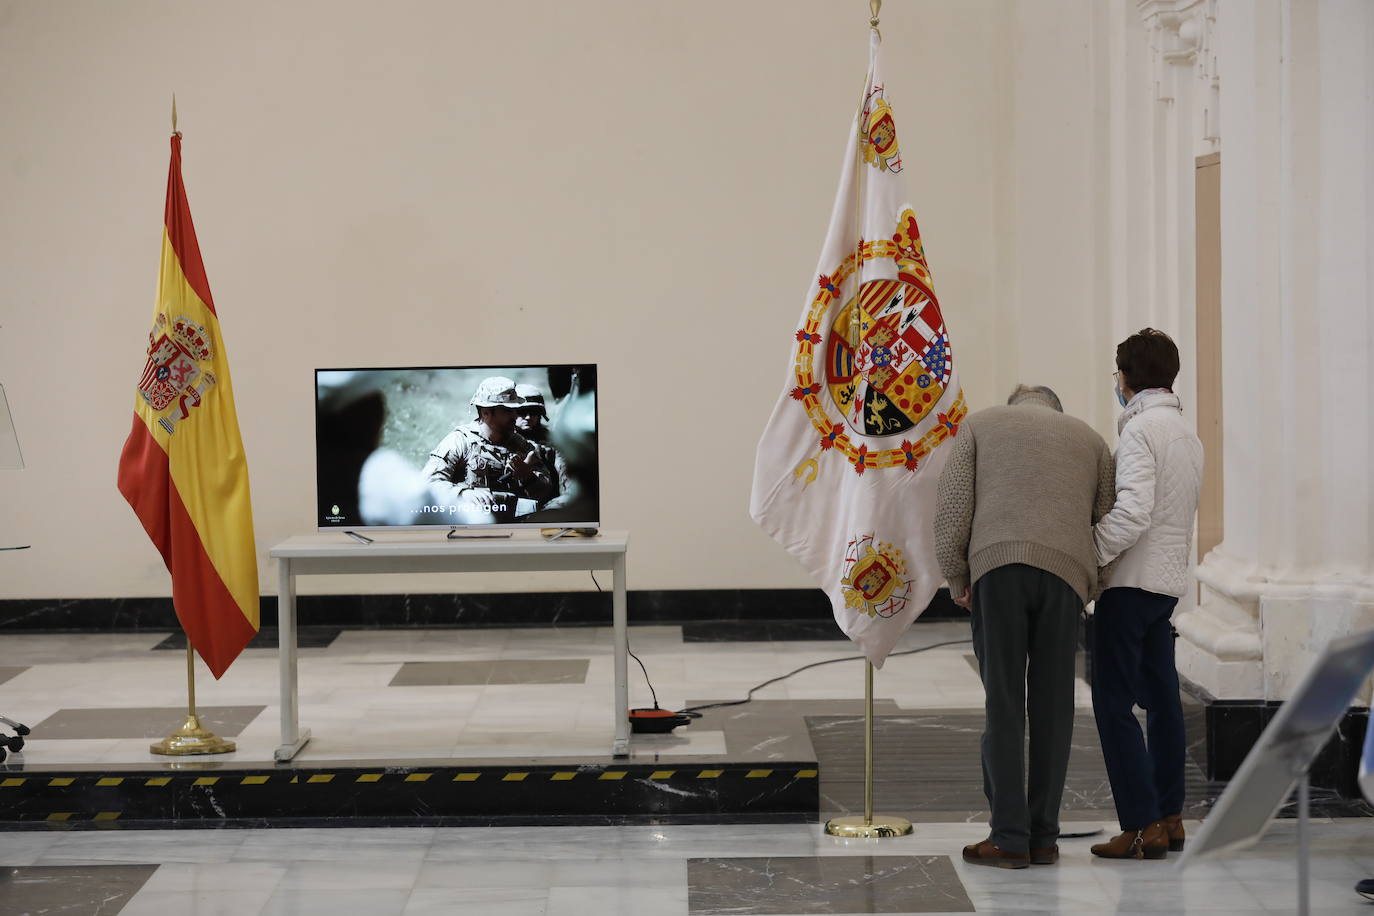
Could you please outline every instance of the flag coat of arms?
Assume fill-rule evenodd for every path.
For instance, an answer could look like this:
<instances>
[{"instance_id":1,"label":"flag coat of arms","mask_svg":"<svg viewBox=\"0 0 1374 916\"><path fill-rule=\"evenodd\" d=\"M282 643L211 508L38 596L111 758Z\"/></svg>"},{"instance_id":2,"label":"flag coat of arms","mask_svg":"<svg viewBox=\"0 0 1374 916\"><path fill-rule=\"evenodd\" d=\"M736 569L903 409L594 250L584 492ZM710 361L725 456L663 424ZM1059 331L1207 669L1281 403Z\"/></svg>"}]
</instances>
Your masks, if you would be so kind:
<instances>
[{"instance_id":1,"label":"flag coat of arms","mask_svg":"<svg viewBox=\"0 0 1374 916\"><path fill-rule=\"evenodd\" d=\"M831 600L838 625L879 668L907 627L924 610L943 580L935 559L933 524L938 476L967 408L958 381L953 353L928 268L914 211L906 196L898 129L880 70L881 40L875 28L870 39L869 71L863 101L850 134L838 190L820 260L792 335L787 380L758 446L751 502L751 516L803 564Z\"/></svg>"},{"instance_id":2,"label":"flag coat of arms","mask_svg":"<svg viewBox=\"0 0 1374 916\"><path fill-rule=\"evenodd\" d=\"M172 135L159 282L144 366L137 383L132 427L120 459L117 484L161 554L171 575L174 609L189 641L218 679L251 639L259 627L259 590L247 468L233 401L231 380L220 329L195 233L181 175L181 134Z\"/></svg>"}]
</instances>

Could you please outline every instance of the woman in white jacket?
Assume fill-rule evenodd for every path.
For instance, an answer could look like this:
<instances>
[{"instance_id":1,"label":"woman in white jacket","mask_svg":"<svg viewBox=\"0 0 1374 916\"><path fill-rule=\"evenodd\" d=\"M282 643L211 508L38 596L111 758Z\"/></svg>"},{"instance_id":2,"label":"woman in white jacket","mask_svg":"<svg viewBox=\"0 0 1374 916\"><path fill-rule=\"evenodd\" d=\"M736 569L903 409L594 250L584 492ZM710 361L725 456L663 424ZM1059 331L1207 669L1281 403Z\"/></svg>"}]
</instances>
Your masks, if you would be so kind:
<instances>
[{"instance_id":1,"label":"woman in white jacket","mask_svg":"<svg viewBox=\"0 0 1374 916\"><path fill-rule=\"evenodd\" d=\"M1192 535L1202 476L1203 455L1200 441L1183 418L1179 399L1171 390L1180 366L1177 346L1165 333L1147 328L1121 342L1116 351L1117 397L1125 409L1118 422L1115 507L1094 526L1094 540L1099 566L1114 562L1093 616L1092 694L1095 716L1122 834L1090 850L1096 855L1110 858L1161 859L1183 847L1184 770L1186 746L1170 615L1188 586ZM1133 709L1137 704L1147 711L1148 749Z\"/></svg>"}]
</instances>

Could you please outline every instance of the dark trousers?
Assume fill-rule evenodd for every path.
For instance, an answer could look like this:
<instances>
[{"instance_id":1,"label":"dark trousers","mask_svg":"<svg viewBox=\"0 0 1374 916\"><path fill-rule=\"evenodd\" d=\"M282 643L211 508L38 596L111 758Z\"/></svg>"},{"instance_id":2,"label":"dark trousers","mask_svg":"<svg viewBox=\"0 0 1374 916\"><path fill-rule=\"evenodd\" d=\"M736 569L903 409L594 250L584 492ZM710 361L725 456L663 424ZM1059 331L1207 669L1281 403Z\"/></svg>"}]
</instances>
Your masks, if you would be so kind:
<instances>
[{"instance_id":1,"label":"dark trousers","mask_svg":"<svg viewBox=\"0 0 1374 916\"><path fill-rule=\"evenodd\" d=\"M1108 588L1097 602L1093 619L1092 699L1099 736L1121 830L1138 830L1163 817L1180 813L1183 806L1186 743L1170 616L1179 599L1134 588ZM1147 711L1148 749L1133 707L1138 705Z\"/></svg>"},{"instance_id":2,"label":"dark trousers","mask_svg":"<svg viewBox=\"0 0 1374 916\"><path fill-rule=\"evenodd\" d=\"M1072 588L1059 577L1034 567L1016 564L997 568L981 576L973 587L972 636L985 691L986 724L982 740L984 791L990 806L990 839L1003 850L1020 853L1055 845L1059 831L1058 817L1065 782L1073 723L1075 659L1078 617L1084 605ZM1024 745L1028 718L1029 722L1029 772L1027 778Z\"/></svg>"}]
</instances>

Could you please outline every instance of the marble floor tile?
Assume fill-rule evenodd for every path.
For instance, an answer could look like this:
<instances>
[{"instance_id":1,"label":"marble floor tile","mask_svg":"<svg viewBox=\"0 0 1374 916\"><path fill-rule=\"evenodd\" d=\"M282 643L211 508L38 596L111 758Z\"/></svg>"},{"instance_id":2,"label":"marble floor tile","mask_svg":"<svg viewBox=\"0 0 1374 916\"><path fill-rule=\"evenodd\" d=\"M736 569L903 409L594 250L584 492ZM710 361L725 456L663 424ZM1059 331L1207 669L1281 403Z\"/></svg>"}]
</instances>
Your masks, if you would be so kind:
<instances>
[{"instance_id":1,"label":"marble floor tile","mask_svg":"<svg viewBox=\"0 0 1374 916\"><path fill-rule=\"evenodd\" d=\"M128 707L82 708L63 708L35 724L30 723L33 743L71 739L121 739L126 738L161 739L175 732L186 719L187 710L183 707L132 708ZM214 706L197 704L197 712L204 726L222 737L233 737L264 710L265 706Z\"/></svg>"},{"instance_id":2,"label":"marble floor tile","mask_svg":"<svg viewBox=\"0 0 1374 916\"><path fill-rule=\"evenodd\" d=\"M133 654L146 652L166 637L165 632L127 633L5 633L6 660L20 662L27 665L72 664L126 658Z\"/></svg>"},{"instance_id":3,"label":"marble floor tile","mask_svg":"<svg viewBox=\"0 0 1374 916\"><path fill-rule=\"evenodd\" d=\"M214 865L231 861L247 835L234 835L233 831L197 831L182 833L169 831L125 832L83 831L61 834L59 840L48 847L37 861L39 865L182 863L189 864ZM129 842L132 835L136 842Z\"/></svg>"},{"instance_id":4,"label":"marble floor tile","mask_svg":"<svg viewBox=\"0 0 1374 916\"><path fill-rule=\"evenodd\" d=\"M336 626L324 626L304 625L297 628L297 646L301 649L328 648L341 632L341 628ZM264 650L276 651L278 647L279 635L278 629L274 627L262 627L243 651ZM184 632L179 630L170 634L163 640L154 646L154 650L185 650L187 641Z\"/></svg>"},{"instance_id":5,"label":"marble floor tile","mask_svg":"<svg viewBox=\"0 0 1374 916\"><path fill-rule=\"evenodd\" d=\"M435 686L509 684L580 684L585 682L589 663L587 659L488 659L471 661L404 662L387 686Z\"/></svg>"},{"instance_id":6,"label":"marble floor tile","mask_svg":"<svg viewBox=\"0 0 1374 916\"><path fill-rule=\"evenodd\" d=\"M269 863L225 861L212 863L163 862L143 886L143 892L153 894L190 894L214 891L231 891L245 888L274 889L288 872L288 866Z\"/></svg>"},{"instance_id":7,"label":"marble floor tile","mask_svg":"<svg viewBox=\"0 0 1374 916\"><path fill-rule=\"evenodd\" d=\"M853 855L841 857L790 856L701 858L688 860L689 913L693 916L725 916L731 914L851 913L929 913L974 912L974 907L957 873L946 856Z\"/></svg>"},{"instance_id":8,"label":"marble floor tile","mask_svg":"<svg viewBox=\"0 0 1374 916\"><path fill-rule=\"evenodd\" d=\"M343 862L332 859L328 860L298 861L285 866L277 885L279 891L287 889L312 891L387 890L408 890L417 885L419 876L424 864L421 858L409 857L390 862L366 859L360 862ZM272 868L283 868L279 864Z\"/></svg>"},{"instance_id":9,"label":"marble floor tile","mask_svg":"<svg viewBox=\"0 0 1374 916\"><path fill-rule=\"evenodd\" d=\"M559 860L549 858L514 857L497 861L481 860L435 861L427 860L420 865L414 884L415 889L497 889L529 886L546 888L550 886L555 865Z\"/></svg>"},{"instance_id":10,"label":"marble floor tile","mask_svg":"<svg viewBox=\"0 0 1374 916\"><path fill-rule=\"evenodd\" d=\"M259 911L260 916L369 916L399 916L405 911L410 894L409 889L383 889L362 887L344 889L303 888L279 886Z\"/></svg>"},{"instance_id":11,"label":"marble floor tile","mask_svg":"<svg viewBox=\"0 0 1374 916\"><path fill-rule=\"evenodd\" d=\"M16 866L37 864L48 849L62 838L62 834L51 831L0 831L0 865Z\"/></svg>"},{"instance_id":12,"label":"marble floor tile","mask_svg":"<svg viewBox=\"0 0 1374 916\"><path fill-rule=\"evenodd\" d=\"M724 732L718 730L694 731L689 725L665 734L651 734L637 735L631 746L630 760L651 760L661 756L695 756L722 757L727 754L727 750Z\"/></svg>"},{"instance_id":13,"label":"marble floor tile","mask_svg":"<svg viewBox=\"0 0 1374 916\"><path fill-rule=\"evenodd\" d=\"M186 892L142 892L134 896L124 908L118 912L118 916L167 916L172 913L181 916L259 916L272 894L272 888L241 888L232 890L209 890Z\"/></svg>"},{"instance_id":14,"label":"marble floor tile","mask_svg":"<svg viewBox=\"0 0 1374 916\"><path fill-rule=\"evenodd\" d=\"M27 866L11 867L0 864L0 911L9 915L59 913L82 914L118 914L142 887L156 869L157 865L109 865Z\"/></svg>"},{"instance_id":15,"label":"marble floor tile","mask_svg":"<svg viewBox=\"0 0 1374 916\"><path fill-rule=\"evenodd\" d=\"M101 762L124 743L119 739L69 739L51 742L26 738L25 747L19 752L11 753L7 758L6 764L40 766L48 764L65 764L77 762ZM146 760L150 756L148 749L149 741L141 740L142 758Z\"/></svg>"},{"instance_id":16,"label":"marble floor tile","mask_svg":"<svg viewBox=\"0 0 1374 916\"><path fill-rule=\"evenodd\" d=\"M1206 859L1180 874L1173 862L1111 862L1090 857L1087 840L1061 843L1062 858L1057 866L1013 871L967 866L958 859L958 847L986 835L983 825L920 822L911 836L887 840L844 840L826 835L815 825L357 829L190 831L137 831L116 833L0 834L0 865L161 865L124 910L135 914L292 912L371 913L586 913L687 914L690 888L713 887L722 912L760 912L757 897L728 894L729 881L691 882L692 864L790 860L834 863L832 870L901 875L903 862L944 861L978 913L1225 913L1293 912L1296 903L1291 829L1285 824L1248 852ZM1369 908L1350 888L1366 874L1363 861L1347 853L1369 841L1373 824L1363 819L1338 819L1313 824L1313 913L1361 913ZM967 907L935 910L928 894L904 909L859 908L852 912L967 912ZM773 914L818 912L773 908ZM774 882L787 879L774 867Z\"/></svg>"},{"instance_id":17,"label":"marble floor tile","mask_svg":"<svg viewBox=\"0 0 1374 916\"><path fill-rule=\"evenodd\" d=\"M402 916L547 916L549 891L546 887L513 887L503 888L477 888L460 890L446 887L418 887L410 893Z\"/></svg>"},{"instance_id":18,"label":"marble floor tile","mask_svg":"<svg viewBox=\"0 0 1374 916\"><path fill-rule=\"evenodd\" d=\"M653 888L612 886L594 887L554 887L549 890L547 916L640 916L651 913L657 916L676 916L687 913L685 889L660 887Z\"/></svg>"}]
</instances>

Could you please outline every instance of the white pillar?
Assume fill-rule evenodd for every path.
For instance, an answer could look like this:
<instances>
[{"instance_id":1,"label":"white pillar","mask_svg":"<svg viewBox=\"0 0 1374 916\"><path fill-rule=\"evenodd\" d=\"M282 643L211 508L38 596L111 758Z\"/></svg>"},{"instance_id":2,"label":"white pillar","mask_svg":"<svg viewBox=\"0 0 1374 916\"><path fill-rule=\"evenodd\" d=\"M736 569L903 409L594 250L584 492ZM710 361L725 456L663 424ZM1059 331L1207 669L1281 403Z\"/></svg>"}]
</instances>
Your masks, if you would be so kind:
<instances>
[{"instance_id":1,"label":"white pillar","mask_svg":"<svg viewBox=\"0 0 1374 916\"><path fill-rule=\"evenodd\" d=\"M1197 567L1203 595L1198 607L1176 615L1180 673L1219 699L1285 700L1320 648L1334 636L1374 625L1374 510L1371 506L1371 401L1374 397L1374 292L1369 255L1374 229L1374 6L1368 0L1219 0L1216 37L1225 123L1221 171L1224 494L1225 540Z\"/></svg>"},{"instance_id":2,"label":"white pillar","mask_svg":"<svg viewBox=\"0 0 1374 916\"><path fill-rule=\"evenodd\" d=\"M1106 87L1104 158L1110 163L1105 184L1109 202L1100 217L1098 261L1105 275L1098 287L1108 292L1103 308L1108 317L1099 330L1099 381L1094 422L1114 435L1117 409L1109 394L1115 344L1148 325L1170 334L1179 345L1182 369L1175 384L1190 422L1196 422L1197 360L1196 350L1195 157L1217 151L1219 141L1217 79L1213 42L1217 0L1119 0L1108 7L1107 49L1098 71ZM1190 595L1180 602L1179 613L1186 613L1195 603Z\"/></svg>"}]
</instances>

